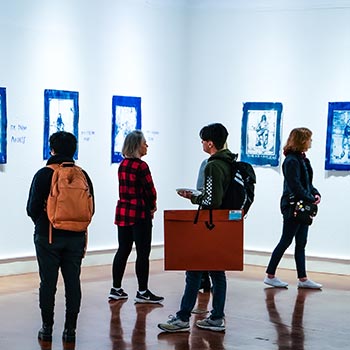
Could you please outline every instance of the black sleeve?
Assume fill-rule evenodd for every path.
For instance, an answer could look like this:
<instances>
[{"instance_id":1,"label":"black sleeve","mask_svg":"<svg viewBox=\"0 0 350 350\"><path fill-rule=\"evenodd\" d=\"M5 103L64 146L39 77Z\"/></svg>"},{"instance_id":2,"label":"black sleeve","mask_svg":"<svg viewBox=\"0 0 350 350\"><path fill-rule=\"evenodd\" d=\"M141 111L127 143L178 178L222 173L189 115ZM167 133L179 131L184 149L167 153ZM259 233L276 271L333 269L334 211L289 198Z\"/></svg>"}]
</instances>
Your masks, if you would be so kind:
<instances>
[{"instance_id":1,"label":"black sleeve","mask_svg":"<svg viewBox=\"0 0 350 350\"><path fill-rule=\"evenodd\" d=\"M299 160L294 158L289 158L291 159L286 159L283 165L283 171L285 179L289 189L294 195L298 199L302 199L307 200L313 202L315 201L314 195L307 190L303 185L301 179L301 168Z\"/></svg>"},{"instance_id":2,"label":"black sleeve","mask_svg":"<svg viewBox=\"0 0 350 350\"><path fill-rule=\"evenodd\" d=\"M35 175L32 181L30 189L26 208L27 214L33 221L35 223L45 210L46 202L49 194L53 170L47 167L46 167L39 170Z\"/></svg>"}]
</instances>

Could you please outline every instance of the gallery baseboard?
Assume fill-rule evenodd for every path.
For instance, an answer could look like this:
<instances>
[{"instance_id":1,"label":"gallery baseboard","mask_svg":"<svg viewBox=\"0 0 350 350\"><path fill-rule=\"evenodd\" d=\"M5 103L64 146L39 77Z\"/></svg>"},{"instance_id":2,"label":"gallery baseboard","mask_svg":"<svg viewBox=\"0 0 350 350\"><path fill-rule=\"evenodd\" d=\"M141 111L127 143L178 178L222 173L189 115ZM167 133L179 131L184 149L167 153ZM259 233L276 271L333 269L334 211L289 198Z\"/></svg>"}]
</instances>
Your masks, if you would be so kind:
<instances>
[{"instance_id":1,"label":"gallery baseboard","mask_svg":"<svg viewBox=\"0 0 350 350\"><path fill-rule=\"evenodd\" d=\"M350 260L325 258L319 257L307 257L307 271L314 272L335 274L344 275L350 275ZM35 257L22 257L24 258L5 259L0 261L0 276L21 274L34 272L38 271L37 263ZM83 261L83 266L89 266L108 265L112 263L116 249L107 249L109 250L93 251L88 252ZM266 266L269 260L271 253L248 250L244 251L244 264L249 265L262 266ZM295 264L293 255L289 254L285 254L279 266L280 268L291 269L295 269ZM164 255L164 245L157 245L152 247L151 256L151 260L156 260L163 259ZM129 262L134 262L136 258L136 253L134 248L129 258Z\"/></svg>"}]
</instances>

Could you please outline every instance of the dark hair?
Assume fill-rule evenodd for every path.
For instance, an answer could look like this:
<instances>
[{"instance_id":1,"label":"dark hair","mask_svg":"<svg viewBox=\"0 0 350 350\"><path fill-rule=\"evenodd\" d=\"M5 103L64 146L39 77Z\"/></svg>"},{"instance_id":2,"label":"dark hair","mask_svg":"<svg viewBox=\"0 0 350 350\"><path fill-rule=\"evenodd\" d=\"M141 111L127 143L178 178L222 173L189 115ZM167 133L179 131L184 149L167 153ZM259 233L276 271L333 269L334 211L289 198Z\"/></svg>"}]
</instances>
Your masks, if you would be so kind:
<instances>
[{"instance_id":1,"label":"dark hair","mask_svg":"<svg viewBox=\"0 0 350 350\"><path fill-rule=\"evenodd\" d=\"M122 153L124 157L134 158L138 158L140 156L139 151L142 143L145 139L144 135L143 135L142 131L138 130L133 130L135 131L130 132L125 138L122 148Z\"/></svg>"},{"instance_id":2,"label":"dark hair","mask_svg":"<svg viewBox=\"0 0 350 350\"><path fill-rule=\"evenodd\" d=\"M310 139L312 135L312 131L307 128L303 127L299 127L301 128L296 128L291 131L288 138L286 143L283 149L285 155L286 154L290 152L303 152L307 151L307 143Z\"/></svg>"},{"instance_id":3,"label":"dark hair","mask_svg":"<svg viewBox=\"0 0 350 350\"><path fill-rule=\"evenodd\" d=\"M206 126L201 129L199 134L202 140L205 141L212 141L217 150L221 150L224 146L226 142L228 134L227 130L222 124L218 123L214 123Z\"/></svg>"},{"instance_id":4,"label":"dark hair","mask_svg":"<svg viewBox=\"0 0 350 350\"><path fill-rule=\"evenodd\" d=\"M75 136L71 133L63 131L59 131L51 135L49 139L50 149L54 151L56 154L65 156L73 158L74 155L76 151L77 145L77 140Z\"/></svg>"}]
</instances>

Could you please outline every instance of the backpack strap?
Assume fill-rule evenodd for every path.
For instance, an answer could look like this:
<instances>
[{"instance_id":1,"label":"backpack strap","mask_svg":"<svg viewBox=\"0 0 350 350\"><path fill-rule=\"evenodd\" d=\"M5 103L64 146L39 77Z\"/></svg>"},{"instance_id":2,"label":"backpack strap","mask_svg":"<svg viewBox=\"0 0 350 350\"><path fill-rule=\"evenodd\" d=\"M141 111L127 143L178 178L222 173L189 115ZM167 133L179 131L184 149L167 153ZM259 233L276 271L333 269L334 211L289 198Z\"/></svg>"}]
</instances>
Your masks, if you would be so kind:
<instances>
[{"instance_id":1,"label":"backpack strap","mask_svg":"<svg viewBox=\"0 0 350 350\"><path fill-rule=\"evenodd\" d=\"M49 220L49 244L52 244L52 228L53 228L51 223ZM61 165L57 164L49 164L51 165L48 165L46 166L54 171ZM50 192L51 190L51 185L50 187ZM46 211L46 208L45 209Z\"/></svg>"}]
</instances>

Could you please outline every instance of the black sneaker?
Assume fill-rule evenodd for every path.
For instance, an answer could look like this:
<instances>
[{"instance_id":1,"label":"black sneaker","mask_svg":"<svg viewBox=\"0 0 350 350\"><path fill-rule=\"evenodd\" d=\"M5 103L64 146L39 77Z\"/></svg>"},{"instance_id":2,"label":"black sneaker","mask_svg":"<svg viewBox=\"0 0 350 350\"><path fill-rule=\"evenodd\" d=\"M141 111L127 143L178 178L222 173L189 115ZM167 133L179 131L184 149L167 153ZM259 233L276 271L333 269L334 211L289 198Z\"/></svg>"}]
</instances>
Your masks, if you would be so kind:
<instances>
[{"instance_id":1,"label":"black sneaker","mask_svg":"<svg viewBox=\"0 0 350 350\"><path fill-rule=\"evenodd\" d=\"M122 299L126 299L128 298L128 294L124 292L125 291L121 288L118 290L117 290L114 288L112 288L109 295L109 299L118 300Z\"/></svg>"},{"instance_id":2,"label":"black sneaker","mask_svg":"<svg viewBox=\"0 0 350 350\"><path fill-rule=\"evenodd\" d=\"M137 292L135 300L136 303L161 303L164 299L163 297L157 296L147 289L147 291L143 294Z\"/></svg>"}]
</instances>

